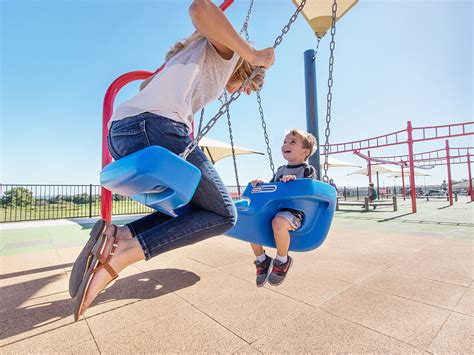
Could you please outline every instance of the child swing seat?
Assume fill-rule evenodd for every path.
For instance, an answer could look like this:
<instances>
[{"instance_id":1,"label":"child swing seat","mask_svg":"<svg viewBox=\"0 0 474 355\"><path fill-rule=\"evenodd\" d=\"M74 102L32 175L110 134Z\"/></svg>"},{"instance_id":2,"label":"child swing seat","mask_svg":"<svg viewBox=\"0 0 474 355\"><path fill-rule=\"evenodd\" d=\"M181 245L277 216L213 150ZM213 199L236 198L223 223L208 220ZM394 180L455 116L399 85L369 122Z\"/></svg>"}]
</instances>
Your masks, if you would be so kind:
<instances>
[{"instance_id":1,"label":"child swing seat","mask_svg":"<svg viewBox=\"0 0 474 355\"><path fill-rule=\"evenodd\" d=\"M311 179L298 179L287 183L278 182L274 183L260 184L255 187L249 184L242 195L243 199L235 202L238 212L237 224L230 230L226 234L234 238L270 247L276 247L272 227L272 220L278 211L285 207L301 211L305 214L301 227L295 231L290 231L291 240L290 245L290 251L308 251L319 247L324 241L329 230L336 206L336 190L328 184Z\"/></svg>"},{"instance_id":2,"label":"child swing seat","mask_svg":"<svg viewBox=\"0 0 474 355\"><path fill-rule=\"evenodd\" d=\"M158 146L150 146L109 164L100 172L100 181L102 186L115 193L129 197L136 201L149 207L174 217L181 213L176 210L188 203L194 194L201 177L201 173L198 168L165 148Z\"/></svg>"}]
</instances>

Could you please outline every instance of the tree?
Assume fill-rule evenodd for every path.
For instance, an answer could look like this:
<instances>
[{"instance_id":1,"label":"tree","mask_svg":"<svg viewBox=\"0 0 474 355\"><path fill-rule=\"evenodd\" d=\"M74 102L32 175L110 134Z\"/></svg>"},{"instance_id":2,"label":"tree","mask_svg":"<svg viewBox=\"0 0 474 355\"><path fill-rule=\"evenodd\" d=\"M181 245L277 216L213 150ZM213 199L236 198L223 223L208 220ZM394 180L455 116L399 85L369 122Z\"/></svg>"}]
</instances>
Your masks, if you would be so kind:
<instances>
[{"instance_id":1,"label":"tree","mask_svg":"<svg viewBox=\"0 0 474 355\"><path fill-rule=\"evenodd\" d=\"M15 187L3 193L5 194L1 199L3 207L23 207L30 206L35 204L35 200L32 192L25 188L21 187Z\"/></svg>"}]
</instances>

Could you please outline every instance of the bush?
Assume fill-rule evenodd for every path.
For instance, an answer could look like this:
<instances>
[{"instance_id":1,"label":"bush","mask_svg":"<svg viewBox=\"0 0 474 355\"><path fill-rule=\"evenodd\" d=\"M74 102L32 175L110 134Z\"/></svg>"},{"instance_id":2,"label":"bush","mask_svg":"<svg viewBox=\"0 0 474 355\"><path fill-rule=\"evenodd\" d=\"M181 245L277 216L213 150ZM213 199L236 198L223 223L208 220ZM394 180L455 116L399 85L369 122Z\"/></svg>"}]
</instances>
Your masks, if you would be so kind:
<instances>
[{"instance_id":1,"label":"bush","mask_svg":"<svg viewBox=\"0 0 474 355\"><path fill-rule=\"evenodd\" d=\"M1 200L3 207L25 207L30 206L35 204L35 200L33 197L33 193L27 189L22 187L16 187L5 192Z\"/></svg>"}]
</instances>

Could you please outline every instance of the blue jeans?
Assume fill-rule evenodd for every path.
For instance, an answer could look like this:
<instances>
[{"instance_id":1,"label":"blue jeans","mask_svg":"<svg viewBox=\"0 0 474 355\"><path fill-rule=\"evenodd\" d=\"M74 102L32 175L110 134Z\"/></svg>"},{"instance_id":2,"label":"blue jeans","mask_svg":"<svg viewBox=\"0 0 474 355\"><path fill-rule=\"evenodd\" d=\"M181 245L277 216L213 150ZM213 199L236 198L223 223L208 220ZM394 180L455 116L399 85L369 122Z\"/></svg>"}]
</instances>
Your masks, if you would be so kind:
<instances>
[{"instance_id":1,"label":"blue jeans","mask_svg":"<svg viewBox=\"0 0 474 355\"><path fill-rule=\"evenodd\" d=\"M201 171L202 176L195 193L190 203L192 210L174 218L160 212L156 212L135 221L126 225L140 243L147 260L163 252L200 241L207 238L223 233L235 225L237 214L235 207L223 183L214 167L200 149L196 148L186 159ZM152 145L162 146L176 154L182 153L191 140L188 135L186 125L152 113L147 112L113 122L109 130L108 143L112 157L116 160ZM170 171L163 174L174 174Z\"/></svg>"}]
</instances>

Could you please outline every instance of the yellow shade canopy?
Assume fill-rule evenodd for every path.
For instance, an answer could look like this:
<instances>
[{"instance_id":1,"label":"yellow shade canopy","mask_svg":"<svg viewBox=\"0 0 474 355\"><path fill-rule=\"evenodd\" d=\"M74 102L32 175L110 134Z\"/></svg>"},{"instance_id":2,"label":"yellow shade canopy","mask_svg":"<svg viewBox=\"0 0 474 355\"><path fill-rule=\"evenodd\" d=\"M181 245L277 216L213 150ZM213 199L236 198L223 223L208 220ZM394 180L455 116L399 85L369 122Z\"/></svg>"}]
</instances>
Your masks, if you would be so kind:
<instances>
[{"instance_id":1,"label":"yellow shade canopy","mask_svg":"<svg viewBox=\"0 0 474 355\"><path fill-rule=\"evenodd\" d=\"M332 21L332 12L333 0L307 0L306 4L301 12L318 38L322 38L331 27ZM359 0L337 0L337 5L336 22L349 11ZM291 0L297 6L301 5L301 0Z\"/></svg>"}]
</instances>

